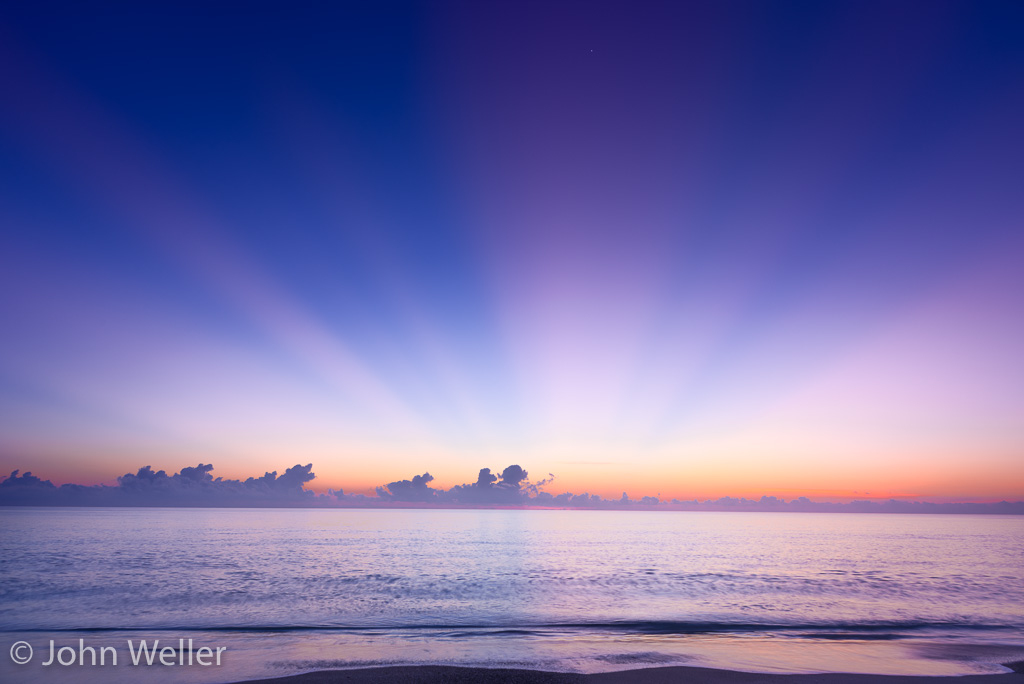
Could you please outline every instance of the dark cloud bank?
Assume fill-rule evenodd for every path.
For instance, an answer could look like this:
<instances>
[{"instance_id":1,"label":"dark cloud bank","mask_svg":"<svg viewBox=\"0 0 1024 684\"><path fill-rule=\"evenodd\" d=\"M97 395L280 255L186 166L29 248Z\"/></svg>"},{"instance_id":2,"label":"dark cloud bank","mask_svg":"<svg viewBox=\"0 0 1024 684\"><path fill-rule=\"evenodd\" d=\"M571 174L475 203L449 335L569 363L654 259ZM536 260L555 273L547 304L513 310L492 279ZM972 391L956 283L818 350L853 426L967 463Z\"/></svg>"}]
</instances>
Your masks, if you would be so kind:
<instances>
[{"instance_id":1,"label":"dark cloud bank","mask_svg":"<svg viewBox=\"0 0 1024 684\"><path fill-rule=\"evenodd\" d=\"M316 494L303 486L315 478L311 464L293 466L278 476L276 471L242 481L212 477L213 465L199 463L172 475L146 467L119 477L117 486L64 484L58 487L29 473L16 470L0 482L0 506L136 506L227 507L527 507L638 510L761 511L1024 514L1024 501L989 503L934 503L914 501L854 501L846 504L815 502L803 497L789 501L770 496L752 499L726 497L703 501L661 501L654 497L606 499L596 495L565 493L554 495L539 488L552 482L554 475L532 484L525 469L513 464L496 475L488 468L480 469L476 481L446 489L430 487L433 477L427 473L377 487L375 496L353 495L331 490L326 494Z\"/></svg>"}]
</instances>

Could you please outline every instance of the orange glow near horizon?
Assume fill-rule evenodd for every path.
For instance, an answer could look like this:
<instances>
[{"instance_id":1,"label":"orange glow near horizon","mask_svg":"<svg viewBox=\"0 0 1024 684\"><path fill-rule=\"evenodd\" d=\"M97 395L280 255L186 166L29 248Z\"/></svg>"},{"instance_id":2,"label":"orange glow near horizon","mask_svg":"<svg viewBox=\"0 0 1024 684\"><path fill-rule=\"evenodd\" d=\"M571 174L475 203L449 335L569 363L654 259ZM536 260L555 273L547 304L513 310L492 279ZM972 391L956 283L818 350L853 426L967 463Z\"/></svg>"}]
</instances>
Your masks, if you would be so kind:
<instances>
[{"instance_id":1,"label":"orange glow near horizon","mask_svg":"<svg viewBox=\"0 0 1024 684\"><path fill-rule=\"evenodd\" d=\"M481 466L499 472L508 465L517 464L528 470L532 483L556 475L542 490L556 495L565 492L594 494L616 500L625 492L631 497L656 496L663 500L708 500L727 496L754 499L769 495L789 500L803 496L816 501L847 501L857 499L898 499L948 501L1024 500L1024 478L1011 451L995 450L975 455L971 468L964 468L959 454L866 452L859 460L851 453L827 460L812 456L813 451L792 451L784 458L766 449L759 452L739 452L727 445L706 445L704 452L693 446L675 457L671 450L645 455L643 461L634 461L606 450L591 459L570 458L556 452L515 455L504 451L483 457L430 450L394 452L378 448L352 449L342 458L331 448L294 450L284 457L275 451L256 452L243 460L234 452L189 457L172 450L144 452L129 445L80 454L71 460L64 449L36 450L26 464L7 456L7 473L16 467L58 484L115 484L117 476L146 465L172 473L201 462L214 464L213 477L242 480L276 470L280 474L291 465L311 463L317 476L306 488L324 494L330 489L373 496L376 487L427 472L435 477L430 486L443 489L474 481Z\"/></svg>"}]
</instances>

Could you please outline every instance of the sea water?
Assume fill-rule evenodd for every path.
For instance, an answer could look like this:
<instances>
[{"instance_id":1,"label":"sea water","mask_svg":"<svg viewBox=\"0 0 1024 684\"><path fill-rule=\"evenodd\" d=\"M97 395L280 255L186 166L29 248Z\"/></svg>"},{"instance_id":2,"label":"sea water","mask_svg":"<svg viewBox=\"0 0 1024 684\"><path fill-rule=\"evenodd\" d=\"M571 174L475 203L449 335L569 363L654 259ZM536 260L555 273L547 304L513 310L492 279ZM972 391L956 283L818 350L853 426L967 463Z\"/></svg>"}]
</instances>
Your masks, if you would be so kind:
<instances>
[{"instance_id":1,"label":"sea water","mask_svg":"<svg viewBox=\"0 0 1024 684\"><path fill-rule=\"evenodd\" d=\"M957 674L1005 671L998 663L1024 659L1024 516L520 510L7 508L0 513L0 679L13 682L225 682L321 669L423 663L518 667L584 672L679 664L772 672L840 671L903 674ZM87 661L41 667L48 658L107 647L123 655L116 667L93 667ZM170 666L127 665L128 641L174 649ZM208 668L183 660L189 639L193 648L225 648L223 662ZM6 656L18 640L32 645L34 660L21 666Z\"/></svg>"}]
</instances>

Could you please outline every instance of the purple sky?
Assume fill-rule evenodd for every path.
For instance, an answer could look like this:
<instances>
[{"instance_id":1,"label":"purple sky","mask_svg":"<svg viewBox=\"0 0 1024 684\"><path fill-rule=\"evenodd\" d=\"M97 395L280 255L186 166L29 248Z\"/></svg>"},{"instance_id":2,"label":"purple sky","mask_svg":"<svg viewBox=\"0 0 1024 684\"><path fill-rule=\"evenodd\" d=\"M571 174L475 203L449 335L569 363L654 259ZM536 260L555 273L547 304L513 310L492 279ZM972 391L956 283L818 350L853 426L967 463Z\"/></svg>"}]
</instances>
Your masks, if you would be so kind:
<instances>
[{"instance_id":1,"label":"purple sky","mask_svg":"<svg viewBox=\"0 0 1024 684\"><path fill-rule=\"evenodd\" d=\"M363 493L429 471L443 490L466 482L482 465L519 464L533 473L556 473L561 491L683 499L771 495L828 499L901 496L945 500L1024 499L1024 172L1024 7L1012 2L508 2L245 5L199 3L7 4L0 12L0 473L26 469L54 482L106 483L145 464L174 473L185 463L217 462L219 475L238 479L298 462L316 464L315 489Z\"/></svg>"}]
</instances>

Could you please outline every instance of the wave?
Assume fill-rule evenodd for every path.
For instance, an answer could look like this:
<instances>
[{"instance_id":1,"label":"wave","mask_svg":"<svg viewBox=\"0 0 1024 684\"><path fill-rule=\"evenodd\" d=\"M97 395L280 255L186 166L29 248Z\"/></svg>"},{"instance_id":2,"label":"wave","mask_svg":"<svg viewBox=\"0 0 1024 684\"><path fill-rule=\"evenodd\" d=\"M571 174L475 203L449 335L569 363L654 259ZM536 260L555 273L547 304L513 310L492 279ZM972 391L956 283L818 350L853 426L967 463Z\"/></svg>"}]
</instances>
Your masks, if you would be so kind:
<instances>
[{"instance_id":1,"label":"wave","mask_svg":"<svg viewBox=\"0 0 1024 684\"><path fill-rule=\"evenodd\" d=\"M320 624L206 625L158 625L143 627L81 627L0 629L0 633L147 632L173 631L178 632L230 632L234 633L295 632L434 632L433 636L453 638L468 638L484 636L539 636L576 631L585 631L652 634L781 633L828 639L872 639L899 638L904 634L930 630L947 631L1024 631L1024 625L959 621L900 621L813 623L784 623L681 621L607 621L603 622L567 622L524 624L469 624L465 623L342 625Z\"/></svg>"}]
</instances>

